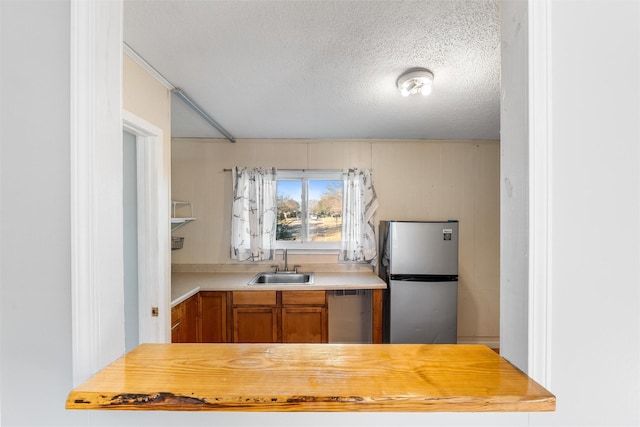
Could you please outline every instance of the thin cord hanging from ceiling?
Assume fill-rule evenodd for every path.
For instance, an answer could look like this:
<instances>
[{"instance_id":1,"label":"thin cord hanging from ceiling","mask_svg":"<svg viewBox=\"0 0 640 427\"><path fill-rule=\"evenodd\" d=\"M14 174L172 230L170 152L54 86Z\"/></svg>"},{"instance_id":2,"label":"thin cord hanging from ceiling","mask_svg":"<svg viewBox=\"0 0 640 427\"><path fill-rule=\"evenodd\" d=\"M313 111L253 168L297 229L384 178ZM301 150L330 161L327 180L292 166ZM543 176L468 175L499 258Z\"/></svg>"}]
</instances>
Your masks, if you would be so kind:
<instances>
[{"instance_id":1,"label":"thin cord hanging from ceiling","mask_svg":"<svg viewBox=\"0 0 640 427\"><path fill-rule=\"evenodd\" d=\"M155 77L175 95L202 118L209 124L222 134L227 139L234 144L237 140L199 106L185 94L183 90L176 87L170 82L125 42L123 42L124 52L139 65Z\"/></svg>"}]
</instances>

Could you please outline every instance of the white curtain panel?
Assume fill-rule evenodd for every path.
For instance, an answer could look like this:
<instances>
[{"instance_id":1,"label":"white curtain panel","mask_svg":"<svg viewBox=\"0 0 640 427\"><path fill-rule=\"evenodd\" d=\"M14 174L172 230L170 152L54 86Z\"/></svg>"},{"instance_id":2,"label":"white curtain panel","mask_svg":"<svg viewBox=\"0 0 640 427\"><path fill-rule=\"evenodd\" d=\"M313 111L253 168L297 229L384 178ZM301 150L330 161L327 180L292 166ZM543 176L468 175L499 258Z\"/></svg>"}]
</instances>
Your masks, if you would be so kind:
<instances>
[{"instance_id":1,"label":"white curtain panel","mask_svg":"<svg viewBox=\"0 0 640 427\"><path fill-rule=\"evenodd\" d=\"M273 259L276 230L277 207L276 196L276 169L234 167L232 171L233 177L233 205L231 247L231 258L240 261L260 261Z\"/></svg>"},{"instance_id":2,"label":"white curtain panel","mask_svg":"<svg viewBox=\"0 0 640 427\"><path fill-rule=\"evenodd\" d=\"M373 217L378 207L377 196L373 185L372 172L368 169L349 169L345 174L345 183L343 199L343 210L342 239L339 260L345 262L372 263L376 260L377 250Z\"/></svg>"}]
</instances>

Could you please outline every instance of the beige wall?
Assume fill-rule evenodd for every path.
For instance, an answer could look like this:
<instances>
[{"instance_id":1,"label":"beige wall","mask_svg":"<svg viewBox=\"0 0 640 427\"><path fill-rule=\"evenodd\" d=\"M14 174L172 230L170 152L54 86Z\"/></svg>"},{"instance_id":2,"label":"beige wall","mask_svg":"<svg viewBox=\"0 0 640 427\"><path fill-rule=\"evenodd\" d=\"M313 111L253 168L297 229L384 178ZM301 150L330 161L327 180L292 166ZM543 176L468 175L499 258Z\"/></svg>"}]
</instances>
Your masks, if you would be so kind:
<instances>
[{"instance_id":1,"label":"beige wall","mask_svg":"<svg viewBox=\"0 0 640 427\"><path fill-rule=\"evenodd\" d=\"M172 263L177 264L233 264L230 255L231 174L222 170L236 166L272 166L284 169L341 169L351 167L372 167L379 203L376 219L419 220L439 220L454 219L460 221L459 337L461 341L490 342L497 339L499 331L499 143L495 141L387 141L241 140L234 144L222 140L174 139L172 145L172 199L191 201L197 220L177 230L174 235L185 237L184 249L172 252ZM291 255L289 261L302 264L317 263L337 263L337 255Z\"/></svg>"},{"instance_id":2,"label":"beige wall","mask_svg":"<svg viewBox=\"0 0 640 427\"><path fill-rule=\"evenodd\" d=\"M159 182L158 192L170 192L171 172L172 167L171 162L171 92L154 77L142 68L124 53L123 58L123 109L146 121L162 130L162 150L157 153L162 157L161 173L163 178ZM167 216L171 205L166 204Z\"/></svg>"},{"instance_id":3,"label":"beige wall","mask_svg":"<svg viewBox=\"0 0 640 427\"><path fill-rule=\"evenodd\" d=\"M132 113L163 130L163 142L166 148L170 147L171 141L171 92L126 55L123 55L123 109ZM166 166L170 170L170 164Z\"/></svg>"}]
</instances>

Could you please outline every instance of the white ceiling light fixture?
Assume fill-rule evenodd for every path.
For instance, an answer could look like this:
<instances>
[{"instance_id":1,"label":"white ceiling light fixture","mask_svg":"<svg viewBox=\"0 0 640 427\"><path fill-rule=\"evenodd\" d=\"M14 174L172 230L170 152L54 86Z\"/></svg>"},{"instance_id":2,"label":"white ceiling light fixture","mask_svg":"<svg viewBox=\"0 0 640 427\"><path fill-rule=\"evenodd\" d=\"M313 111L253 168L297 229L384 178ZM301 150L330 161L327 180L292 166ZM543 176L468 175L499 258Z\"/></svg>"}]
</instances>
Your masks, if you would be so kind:
<instances>
[{"instance_id":1,"label":"white ceiling light fixture","mask_svg":"<svg viewBox=\"0 0 640 427\"><path fill-rule=\"evenodd\" d=\"M410 95L421 94L425 96L431 94L434 76L432 72L424 68L415 68L409 70L400 76L397 81L397 86L401 93L405 97Z\"/></svg>"}]
</instances>

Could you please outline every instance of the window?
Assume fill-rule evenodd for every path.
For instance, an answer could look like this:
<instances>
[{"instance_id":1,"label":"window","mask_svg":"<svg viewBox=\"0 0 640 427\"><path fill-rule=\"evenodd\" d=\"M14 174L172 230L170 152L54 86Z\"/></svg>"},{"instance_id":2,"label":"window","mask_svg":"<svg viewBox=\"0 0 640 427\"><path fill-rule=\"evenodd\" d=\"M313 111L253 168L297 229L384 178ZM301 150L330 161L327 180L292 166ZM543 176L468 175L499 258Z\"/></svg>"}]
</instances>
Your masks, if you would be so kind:
<instances>
[{"instance_id":1,"label":"window","mask_svg":"<svg viewBox=\"0 0 640 427\"><path fill-rule=\"evenodd\" d=\"M277 219L276 248L323 249L340 249L342 225L342 205L344 186L342 171L304 171L277 171Z\"/></svg>"}]
</instances>

